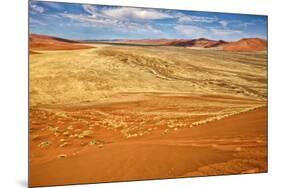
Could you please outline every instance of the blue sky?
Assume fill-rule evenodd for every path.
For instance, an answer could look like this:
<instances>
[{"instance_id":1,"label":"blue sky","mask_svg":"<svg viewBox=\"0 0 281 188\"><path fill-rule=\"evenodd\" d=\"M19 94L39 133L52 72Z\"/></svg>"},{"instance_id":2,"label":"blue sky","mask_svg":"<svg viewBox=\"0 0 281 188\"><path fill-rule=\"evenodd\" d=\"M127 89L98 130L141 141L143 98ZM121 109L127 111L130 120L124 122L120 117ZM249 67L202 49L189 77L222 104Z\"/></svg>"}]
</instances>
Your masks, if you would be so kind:
<instances>
[{"instance_id":1,"label":"blue sky","mask_svg":"<svg viewBox=\"0 0 281 188\"><path fill-rule=\"evenodd\" d=\"M78 39L82 40L91 39L149 39L164 38L183 39L204 38L225 40L229 41L238 40L242 38L257 37L267 39L267 16L233 14L191 11L159 9L136 8L130 7L108 6L81 4L75 4L54 2L34 1L30 1L29 11L30 33L44 34L71 39Z\"/></svg>"}]
</instances>

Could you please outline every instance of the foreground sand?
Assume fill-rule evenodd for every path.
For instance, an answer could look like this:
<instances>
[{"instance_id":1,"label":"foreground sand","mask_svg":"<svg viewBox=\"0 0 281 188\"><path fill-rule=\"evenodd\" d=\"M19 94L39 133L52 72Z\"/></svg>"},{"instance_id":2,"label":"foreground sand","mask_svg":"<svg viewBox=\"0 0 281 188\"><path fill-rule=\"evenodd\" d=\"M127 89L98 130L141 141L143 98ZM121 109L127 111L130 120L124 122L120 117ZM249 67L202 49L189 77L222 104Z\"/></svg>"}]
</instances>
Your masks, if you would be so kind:
<instances>
[{"instance_id":1,"label":"foreground sand","mask_svg":"<svg viewBox=\"0 0 281 188\"><path fill-rule=\"evenodd\" d=\"M231 53L215 51L164 47L137 47L95 44L95 48L70 51L36 51L30 57L30 165L30 186L39 186L102 182L215 175L263 172L267 172L267 102L266 53Z\"/></svg>"},{"instance_id":2,"label":"foreground sand","mask_svg":"<svg viewBox=\"0 0 281 188\"><path fill-rule=\"evenodd\" d=\"M261 102L246 99L215 96L178 96L151 94L141 95L142 100L107 103L46 106L31 109L31 118L32 124L30 138L31 142L30 163L30 182L31 186L44 185L56 185L80 183L88 183L145 179L184 177L227 174L267 172L267 108L256 104ZM237 110L240 105L256 106L235 114L227 112L231 115L219 116L212 118L214 114L206 113L212 109L216 109L220 112L226 109L221 103L231 106L235 104ZM197 100L201 115L195 109L188 116L185 112L191 107L187 104ZM134 98L127 93L124 98ZM201 119L210 119L210 121L201 121ZM205 104L210 107L202 108ZM158 101L154 102L157 95ZM42 121L49 122L45 125ZM47 140L50 144L44 144ZM173 109L172 105L178 110ZM202 122L197 124L193 122Z\"/></svg>"},{"instance_id":3,"label":"foreground sand","mask_svg":"<svg viewBox=\"0 0 281 188\"><path fill-rule=\"evenodd\" d=\"M56 149L46 149L41 155L31 155L30 177L30 186L47 185L56 185L82 183L89 183L113 181L121 181L143 179L167 178L214 175L262 172L267 172L267 108L260 108L258 109L213 122L204 125L191 128L186 128L163 135L161 134L162 128L149 136L145 136L132 139L127 139L121 138L119 134L114 131L95 130L96 137L102 137L104 140L102 147L98 145L93 146L86 144L82 146L73 144L67 147L58 149L60 153L67 153L66 158L56 158L54 154Z\"/></svg>"}]
</instances>

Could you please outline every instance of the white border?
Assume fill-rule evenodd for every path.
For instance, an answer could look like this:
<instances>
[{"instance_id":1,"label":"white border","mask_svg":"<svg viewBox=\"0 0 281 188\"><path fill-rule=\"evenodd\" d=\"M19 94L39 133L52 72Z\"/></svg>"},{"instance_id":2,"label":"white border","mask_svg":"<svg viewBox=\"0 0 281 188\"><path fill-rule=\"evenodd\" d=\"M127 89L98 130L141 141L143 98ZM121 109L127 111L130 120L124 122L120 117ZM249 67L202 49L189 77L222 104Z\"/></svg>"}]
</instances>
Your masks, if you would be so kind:
<instances>
[{"instance_id":1,"label":"white border","mask_svg":"<svg viewBox=\"0 0 281 188\"><path fill-rule=\"evenodd\" d=\"M180 188L192 187L193 188L202 187L215 188L226 187L230 188L247 187L263 188L266 187L281 187L279 179L281 172L280 138L281 130L279 123L281 88L279 83L281 72L281 62L280 57L281 53L280 28L280 3L276 0L152 0L109 0L65 0L68 2L73 2L99 4L162 8L194 10L218 12L243 13L269 15L269 174L240 175L182 179L128 182L120 183L111 183L90 185L72 186L67 187L125 188L130 187L139 188L143 187L152 188L169 188L173 187ZM1 119L0 124L0 165L1 187L26 187L27 171L27 122L28 112L27 107L28 87L28 68L27 28L27 10L28 2L23 0L8 0L1 2L0 21L1 26L0 33L1 60L0 63L0 89L0 115Z\"/></svg>"}]
</instances>

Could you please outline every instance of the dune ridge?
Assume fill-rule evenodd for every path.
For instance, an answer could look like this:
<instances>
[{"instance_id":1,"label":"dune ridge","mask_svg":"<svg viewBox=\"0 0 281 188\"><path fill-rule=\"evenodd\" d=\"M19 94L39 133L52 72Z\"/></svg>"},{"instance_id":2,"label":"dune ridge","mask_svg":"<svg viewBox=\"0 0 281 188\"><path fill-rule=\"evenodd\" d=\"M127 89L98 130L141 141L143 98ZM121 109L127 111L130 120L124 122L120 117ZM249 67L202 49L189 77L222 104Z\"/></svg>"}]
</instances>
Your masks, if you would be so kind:
<instances>
[{"instance_id":1,"label":"dune ridge","mask_svg":"<svg viewBox=\"0 0 281 188\"><path fill-rule=\"evenodd\" d=\"M91 46L83 44L79 44L79 42L72 40L64 39L62 38L45 35L34 34L30 34L29 39L29 47L33 53L30 54L34 54L34 51L37 50L67 50L86 49L93 48L93 46Z\"/></svg>"},{"instance_id":2,"label":"dune ridge","mask_svg":"<svg viewBox=\"0 0 281 188\"><path fill-rule=\"evenodd\" d=\"M243 38L237 41L212 40L204 38L200 38L196 39L152 39L130 40L119 40L121 41L131 43L151 44L167 46L187 47L206 48L215 49L232 52L252 52L263 51L267 50L267 41L263 39L257 38Z\"/></svg>"},{"instance_id":3,"label":"dune ridge","mask_svg":"<svg viewBox=\"0 0 281 188\"><path fill-rule=\"evenodd\" d=\"M226 51L244 52L262 51L268 50L267 49L267 41L263 39L257 38L243 38L245 39L241 39L238 41L226 44L223 46L223 50Z\"/></svg>"},{"instance_id":4,"label":"dune ridge","mask_svg":"<svg viewBox=\"0 0 281 188\"><path fill-rule=\"evenodd\" d=\"M112 40L112 42L122 42L130 44L145 44L152 45L169 46L186 47L205 48L221 50L231 52L252 52L263 51L267 50L267 41L263 39L257 38L243 38L237 41L212 40L205 38L200 38L196 39L137 39L133 40L133 39L127 40L129 39L120 39ZM94 48L94 45L89 45L89 43L95 43L95 41L85 44L77 40L72 40L55 37L46 35L36 34L30 34L30 48L33 50L66 50L85 49ZM106 41L110 43L110 40Z\"/></svg>"},{"instance_id":5,"label":"dune ridge","mask_svg":"<svg viewBox=\"0 0 281 188\"><path fill-rule=\"evenodd\" d=\"M208 129L204 126L200 126L187 129L174 130L165 134L158 134L165 129L154 130L154 134L124 139L112 129L106 130L94 128L92 133L88 137L80 138L68 138L65 136L64 141L67 141L67 145L59 147L63 143L59 141L52 141L50 145L40 149L35 145L31 147L37 148L34 152L31 159L31 186L46 185L58 185L76 183L88 183L162 178L189 177L195 176L218 175L244 173L267 172L267 166L266 148L267 141L266 130L266 108L260 108L213 122L208 122ZM50 155L41 155L47 151ZM39 141L37 136L31 139L37 139ZM55 171L61 173L52 173Z\"/></svg>"}]
</instances>

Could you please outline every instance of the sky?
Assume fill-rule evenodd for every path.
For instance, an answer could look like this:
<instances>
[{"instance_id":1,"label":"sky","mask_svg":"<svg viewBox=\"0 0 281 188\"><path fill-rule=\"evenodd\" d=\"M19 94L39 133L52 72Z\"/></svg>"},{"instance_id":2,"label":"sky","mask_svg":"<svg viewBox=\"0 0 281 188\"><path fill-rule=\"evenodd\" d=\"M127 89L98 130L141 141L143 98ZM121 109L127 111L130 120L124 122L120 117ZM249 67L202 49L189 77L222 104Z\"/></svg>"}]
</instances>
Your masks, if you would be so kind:
<instances>
[{"instance_id":1,"label":"sky","mask_svg":"<svg viewBox=\"0 0 281 188\"><path fill-rule=\"evenodd\" d=\"M267 16L239 14L220 13L196 11L157 9L96 5L38 1L30 1L29 10L29 25L30 33L42 34L77 40L92 40L131 39L157 39L161 38L174 39L184 39L205 38L217 40L235 41L244 38L251 38L255 37L267 39Z\"/></svg>"}]
</instances>

